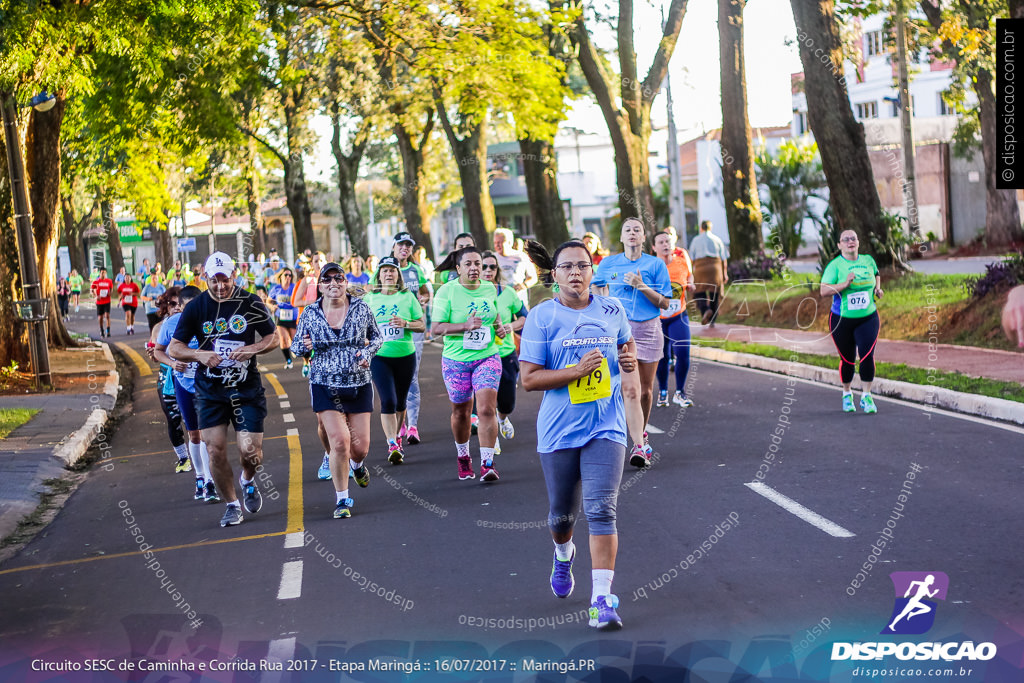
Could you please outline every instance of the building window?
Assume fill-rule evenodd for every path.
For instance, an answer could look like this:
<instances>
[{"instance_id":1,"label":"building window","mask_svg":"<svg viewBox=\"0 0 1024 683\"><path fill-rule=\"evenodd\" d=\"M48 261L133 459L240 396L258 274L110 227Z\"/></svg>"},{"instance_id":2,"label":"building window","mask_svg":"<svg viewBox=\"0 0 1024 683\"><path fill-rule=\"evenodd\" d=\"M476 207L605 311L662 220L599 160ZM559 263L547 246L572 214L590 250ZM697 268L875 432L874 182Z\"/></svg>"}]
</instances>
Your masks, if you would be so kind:
<instances>
[{"instance_id":1,"label":"building window","mask_svg":"<svg viewBox=\"0 0 1024 683\"><path fill-rule=\"evenodd\" d=\"M883 53L883 47L882 32L879 30L868 32L864 34L864 53L866 57L872 57Z\"/></svg>"},{"instance_id":2,"label":"building window","mask_svg":"<svg viewBox=\"0 0 1024 683\"><path fill-rule=\"evenodd\" d=\"M806 112L794 112L795 130L796 135L804 135L809 131Z\"/></svg>"},{"instance_id":3,"label":"building window","mask_svg":"<svg viewBox=\"0 0 1024 683\"><path fill-rule=\"evenodd\" d=\"M950 116L955 114L954 107L946 102L945 96L949 94L948 91L942 91L937 94L938 100L938 114L941 116Z\"/></svg>"},{"instance_id":4,"label":"building window","mask_svg":"<svg viewBox=\"0 0 1024 683\"><path fill-rule=\"evenodd\" d=\"M877 103L873 101L869 102L859 103L855 104L856 110L856 118L861 119L878 118L878 114Z\"/></svg>"}]
</instances>

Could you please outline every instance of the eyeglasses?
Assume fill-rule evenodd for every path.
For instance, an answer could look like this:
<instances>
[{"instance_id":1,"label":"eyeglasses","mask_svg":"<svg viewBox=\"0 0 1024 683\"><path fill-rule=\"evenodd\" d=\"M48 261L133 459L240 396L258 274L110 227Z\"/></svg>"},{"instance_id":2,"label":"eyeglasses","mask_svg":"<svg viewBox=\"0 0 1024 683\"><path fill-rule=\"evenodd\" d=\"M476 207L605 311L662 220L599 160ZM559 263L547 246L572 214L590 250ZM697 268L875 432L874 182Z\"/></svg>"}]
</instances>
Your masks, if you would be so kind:
<instances>
[{"instance_id":1,"label":"eyeglasses","mask_svg":"<svg viewBox=\"0 0 1024 683\"><path fill-rule=\"evenodd\" d=\"M858 238L856 237L844 237L840 239L840 242L858 242Z\"/></svg>"},{"instance_id":2,"label":"eyeglasses","mask_svg":"<svg viewBox=\"0 0 1024 683\"><path fill-rule=\"evenodd\" d=\"M181 305L181 302L178 300L172 300L168 302L168 306L172 307Z\"/></svg>"},{"instance_id":3,"label":"eyeglasses","mask_svg":"<svg viewBox=\"0 0 1024 683\"><path fill-rule=\"evenodd\" d=\"M592 268L592 264L587 262L579 262L575 263L565 263L555 266L555 269L564 274L569 274L576 270L582 273L588 269Z\"/></svg>"},{"instance_id":4,"label":"eyeglasses","mask_svg":"<svg viewBox=\"0 0 1024 683\"><path fill-rule=\"evenodd\" d=\"M341 274L337 275L327 275L321 278L320 282L323 284L338 283L342 283L346 282L346 277Z\"/></svg>"},{"instance_id":5,"label":"eyeglasses","mask_svg":"<svg viewBox=\"0 0 1024 683\"><path fill-rule=\"evenodd\" d=\"M482 265L482 270L498 270L498 266L496 265L495 265L486 264Z\"/></svg>"}]
</instances>

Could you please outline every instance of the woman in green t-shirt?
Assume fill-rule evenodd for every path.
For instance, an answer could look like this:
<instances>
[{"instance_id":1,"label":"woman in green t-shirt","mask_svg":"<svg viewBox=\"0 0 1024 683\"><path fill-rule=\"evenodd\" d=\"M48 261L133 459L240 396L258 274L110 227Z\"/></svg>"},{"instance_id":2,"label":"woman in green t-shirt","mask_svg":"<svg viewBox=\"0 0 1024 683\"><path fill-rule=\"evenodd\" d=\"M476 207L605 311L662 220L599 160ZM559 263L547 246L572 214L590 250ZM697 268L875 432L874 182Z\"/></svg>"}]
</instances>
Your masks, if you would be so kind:
<instances>
[{"instance_id":1,"label":"woman in green t-shirt","mask_svg":"<svg viewBox=\"0 0 1024 683\"><path fill-rule=\"evenodd\" d=\"M406 289L398 260L391 256L382 258L370 284L370 289L362 299L369 305L384 338L384 344L371 361L372 379L380 399L382 428L388 441L389 461L396 466L405 460L399 433L405 419L407 396L416 371L416 358L412 332L425 332L422 308L415 294Z\"/></svg>"},{"instance_id":2,"label":"woman in green t-shirt","mask_svg":"<svg viewBox=\"0 0 1024 683\"><path fill-rule=\"evenodd\" d=\"M498 295L497 302L502 321L509 321L506 335L499 345L499 355L502 367L502 372L497 394L497 417L501 436L507 439L514 438L515 430L509 418L515 408L519 369L518 355L514 331L518 332L525 325L527 314L526 308L515 289L509 286L504 286L502 272L495 253L486 250L482 257L482 278L494 284Z\"/></svg>"},{"instance_id":3,"label":"woman in green t-shirt","mask_svg":"<svg viewBox=\"0 0 1024 683\"><path fill-rule=\"evenodd\" d=\"M457 448L459 480L475 479L469 447L473 401L475 396L478 412L478 431L481 454L481 481L492 482L499 478L493 466L494 448L498 430L496 411L497 392L502 372L497 343L507 335L499 310L497 290L492 283L481 281L482 267L481 251L474 247L468 247L452 253L438 266L438 270L455 268L459 277L441 286L436 292L433 304L432 335L445 338L442 356L442 373L452 406L451 425Z\"/></svg>"},{"instance_id":4,"label":"woman in green t-shirt","mask_svg":"<svg viewBox=\"0 0 1024 683\"><path fill-rule=\"evenodd\" d=\"M843 390L843 411L856 412L851 388L856 360L860 356L859 374L864 388L860 404L865 413L876 413L877 409L870 393L875 371L874 352L880 326L875 300L883 296L877 265L871 255L858 255L859 240L854 230L845 230L840 237L840 255L828 264L822 276L820 291L822 296L833 295L833 300L829 322L832 337L840 357L840 371Z\"/></svg>"}]
</instances>

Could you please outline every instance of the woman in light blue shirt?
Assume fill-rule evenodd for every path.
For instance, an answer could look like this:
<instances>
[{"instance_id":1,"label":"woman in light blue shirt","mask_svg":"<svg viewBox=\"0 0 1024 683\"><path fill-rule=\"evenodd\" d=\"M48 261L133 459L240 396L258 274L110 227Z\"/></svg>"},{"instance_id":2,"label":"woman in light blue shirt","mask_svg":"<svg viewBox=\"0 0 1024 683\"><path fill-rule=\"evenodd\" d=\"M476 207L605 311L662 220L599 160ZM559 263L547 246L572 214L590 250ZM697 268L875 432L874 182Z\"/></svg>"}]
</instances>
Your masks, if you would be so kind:
<instances>
[{"instance_id":1,"label":"woman in light blue shirt","mask_svg":"<svg viewBox=\"0 0 1024 683\"><path fill-rule=\"evenodd\" d=\"M530 243L529 252L538 268L551 271L559 287L555 297L536 306L527 318L521 335L520 362L524 390L545 392L537 418L538 449L549 497L549 527L556 547L550 583L555 596L566 599L574 589L572 565L574 559L573 528L582 492L583 508L588 521L592 562L591 627L613 630L623 626L617 612L618 598L610 592L617 552L616 506L626 447L626 433L621 373L633 374L637 369L635 345L622 305L614 298L589 294L593 268L590 253L582 242L570 241L559 247L551 259L536 243Z\"/></svg>"},{"instance_id":2,"label":"woman in light blue shirt","mask_svg":"<svg viewBox=\"0 0 1024 683\"><path fill-rule=\"evenodd\" d=\"M652 255L643 253L645 235L643 223L638 218L627 218L622 225L621 236L624 252L603 258L600 267L601 280L609 287L609 293L619 301L625 309L636 345L639 364L639 398L642 422L641 427L648 424L653 403L653 391L658 363L663 355L664 339L660 321L661 310L667 309L671 301L671 283L668 269L662 260ZM640 468L649 466L652 452L645 431L642 442L633 448L629 463Z\"/></svg>"}]
</instances>

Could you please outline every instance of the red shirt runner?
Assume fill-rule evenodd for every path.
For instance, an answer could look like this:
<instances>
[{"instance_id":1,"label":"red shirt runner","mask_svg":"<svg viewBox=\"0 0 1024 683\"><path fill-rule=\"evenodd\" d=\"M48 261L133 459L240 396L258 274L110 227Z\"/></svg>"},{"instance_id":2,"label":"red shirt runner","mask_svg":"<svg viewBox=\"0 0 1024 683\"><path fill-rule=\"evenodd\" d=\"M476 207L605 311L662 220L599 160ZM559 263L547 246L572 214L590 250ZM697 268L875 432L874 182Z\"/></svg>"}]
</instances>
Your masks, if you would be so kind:
<instances>
[{"instance_id":1,"label":"red shirt runner","mask_svg":"<svg viewBox=\"0 0 1024 683\"><path fill-rule=\"evenodd\" d=\"M97 304L109 304L111 300L111 294L114 288L114 283L108 278L101 278L92 282L91 289L95 295Z\"/></svg>"},{"instance_id":2,"label":"red shirt runner","mask_svg":"<svg viewBox=\"0 0 1024 683\"><path fill-rule=\"evenodd\" d=\"M118 291L121 296L121 304L129 306L137 306L138 304L136 297L140 292L139 286L134 282L129 283L125 282L118 287Z\"/></svg>"}]
</instances>

